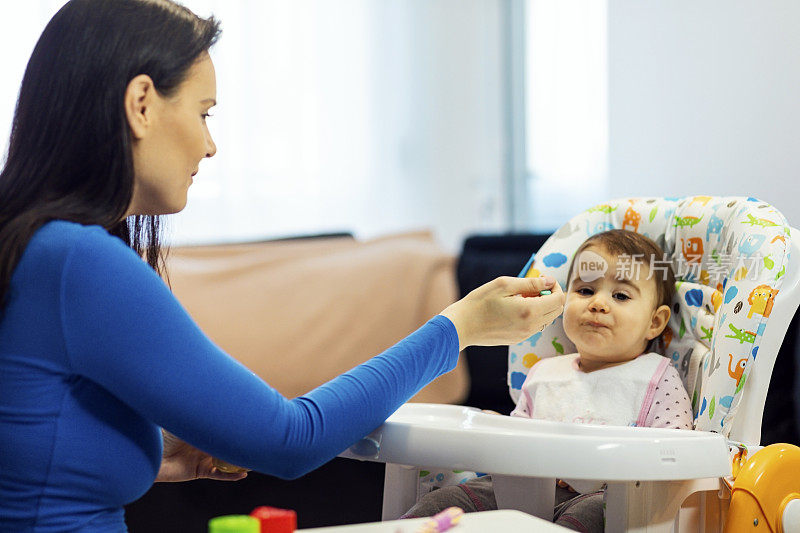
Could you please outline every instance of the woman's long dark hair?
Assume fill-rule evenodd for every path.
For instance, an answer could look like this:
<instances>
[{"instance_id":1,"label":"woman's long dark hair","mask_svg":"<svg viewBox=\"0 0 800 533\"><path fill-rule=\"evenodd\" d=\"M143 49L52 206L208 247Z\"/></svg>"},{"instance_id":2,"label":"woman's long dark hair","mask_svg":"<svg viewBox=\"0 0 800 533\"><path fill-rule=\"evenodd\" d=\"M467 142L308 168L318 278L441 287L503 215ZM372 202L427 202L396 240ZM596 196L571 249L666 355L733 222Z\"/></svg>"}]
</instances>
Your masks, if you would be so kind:
<instances>
[{"instance_id":1,"label":"woman's long dark hair","mask_svg":"<svg viewBox=\"0 0 800 533\"><path fill-rule=\"evenodd\" d=\"M168 0L71 0L54 15L39 38L26 68L13 121L6 163L0 175L0 311L7 301L11 276L33 234L46 222L57 219L101 226L122 239L161 274L163 269L158 216L125 216L133 196L134 176L130 131L124 108L124 97L128 83L139 74L150 75L159 94L168 96L174 93L195 61L216 42L220 32L219 23L213 18L201 19L185 8Z\"/></svg>"}]
</instances>

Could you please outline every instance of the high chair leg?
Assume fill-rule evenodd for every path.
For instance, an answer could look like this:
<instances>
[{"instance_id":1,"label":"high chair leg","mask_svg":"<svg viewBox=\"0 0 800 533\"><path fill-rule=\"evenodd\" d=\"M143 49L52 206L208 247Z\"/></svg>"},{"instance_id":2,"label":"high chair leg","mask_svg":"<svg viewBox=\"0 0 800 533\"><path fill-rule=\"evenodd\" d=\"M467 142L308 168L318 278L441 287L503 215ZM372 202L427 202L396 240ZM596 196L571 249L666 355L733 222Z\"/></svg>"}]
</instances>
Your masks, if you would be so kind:
<instances>
[{"instance_id":1,"label":"high chair leg","mask_svg":"<svg viewBox=\"0 0 800 533\"><path fill-rule=\"evenodd\" d=\"M549 521L553 519L555 495L555 478L534 478L492 474L495 496L499 509L511 509L518 510Z\"/></svg>"},{"instance_id":2,"label":"high chair leg","mask_svg":"<svg viewBox=\"0 0 800 533\"><path fill-rule=\"evenodd\" d=\"M678 514L681 506L688 496L696 492L705 491L718 491L720 487L719 479L704 479L677 481L654 481L610 482L606 491L606 532L653 533L678 533L679 528Z\"/></svg>"},{"instance_id":3,"label":"high chair leg","mask_svg":"<svg viewBox=\"0 0 800 533\"><path fill-rule=\"evenodd\" d=\"M382 520L396 520L416 503L419 477L419 471L418 467L387 463L385 468L384 489L382 516Z\"/></svg>"},{"instance_id":4,"label":"high chair leg","mask_svg":"<svg viewBox=\"0 0 800 533\"><path fill-rule=\"evenodd\" d=\"M676 533L722 533L725 519L728 511L729 494L726 488L723 492L717 491L707 491L697 492L688 496L682 505L679 514L679 527L676 527Z\"/></svg>"}]
</instances>

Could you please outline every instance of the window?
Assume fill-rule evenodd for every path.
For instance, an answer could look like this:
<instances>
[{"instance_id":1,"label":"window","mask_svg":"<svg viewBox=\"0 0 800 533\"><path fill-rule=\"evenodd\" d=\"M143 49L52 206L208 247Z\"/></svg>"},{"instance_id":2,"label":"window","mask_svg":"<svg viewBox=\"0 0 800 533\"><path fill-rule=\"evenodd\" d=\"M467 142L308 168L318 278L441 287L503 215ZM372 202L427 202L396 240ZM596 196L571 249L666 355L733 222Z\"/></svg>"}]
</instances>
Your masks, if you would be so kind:
<instances>
[{"instance_id":1,"label":"window","mask_svg":"<svg viewBox=\"0 0 800 533\"><path fill-rule=\"evenodd\" d=\"M517 113L524 111L524 156L526 172L522 175L523 185L516 185L526 193L527 216L521 220L522 226L539 231L549 231L559 227L582 209L589 207L608 197L607 155L608 151L607 79L607 2L603 0L588 2L581 0L526 0L523 5L525 28L521 54L516 60L524 62L524 105L517 106Z\"/></svg>"},{"instance_id":2,"label":"window","mask_svg":"<svg viewBox=\"0 0 800 533\"><path fill-rule=\"evenodd\" d=\"M454 251L468 232L505 229L504 160L506 137L504 122L502 3L479 0L406 0L399 2L378 2L371 0L187 0L183 3L203 17L212 13L222 21L223 36L211 52L217 69L218 105L208 123L219 149L215 157L203 162L190 190L188 207L168 222L173 243L220 242L344 230L366 237L406 229L432 228L445 245ZM19 3L3 36L7 58L15 64L18 76L2 81L1 128L10 123L12 107L26 61L44 25L63 2L42 0Z\"/></svg>"}]
</instances>

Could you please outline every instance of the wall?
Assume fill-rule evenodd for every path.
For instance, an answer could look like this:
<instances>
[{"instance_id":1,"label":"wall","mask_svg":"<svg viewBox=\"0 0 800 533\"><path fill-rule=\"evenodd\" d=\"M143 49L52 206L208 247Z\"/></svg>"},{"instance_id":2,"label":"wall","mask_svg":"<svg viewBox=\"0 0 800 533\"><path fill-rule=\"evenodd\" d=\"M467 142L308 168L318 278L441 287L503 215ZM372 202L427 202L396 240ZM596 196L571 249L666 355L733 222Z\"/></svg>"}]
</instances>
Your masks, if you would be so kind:
<instances>
[{"instance_id":1,"label":"wall","mask_svg":"<svg viewBox=\"0 0 800 533\"><path fill-rule=\"evenodd\" d=\"M289 5L285 0L232 4L210 0L191 0L203 12L218 12L226 31L212 53L217 65L220 106L210 124L219 148L217 156L202 164L186 210L174 219L174 233L178 242L205 242L225 239L226 234L241 239L322 231L353 231L362 238L415 228L432 228L446 248L455 252L468 232L498 230L506 224L503 188L505 147L501 0L401 0L377 2L370 0L315 1ZM243 120L222 126L227 115L240 115ZM231 69L239 61L244 67Z\"/></svg>"},{"instance_id":2,"label":"wall","mask_svg":"<svg viewBox=\"0 0 800 533\"><path fill-rule=\"evenodd\" d=\"M609 61L609 185L612 196L654 195L675 196L700 193L756 196L772 203L782 210L792 225L800 225L800 180L796 179L800 168L800 35L800 3L795 0L610 0L608 13Z\"/></svg>"}]
</instances>

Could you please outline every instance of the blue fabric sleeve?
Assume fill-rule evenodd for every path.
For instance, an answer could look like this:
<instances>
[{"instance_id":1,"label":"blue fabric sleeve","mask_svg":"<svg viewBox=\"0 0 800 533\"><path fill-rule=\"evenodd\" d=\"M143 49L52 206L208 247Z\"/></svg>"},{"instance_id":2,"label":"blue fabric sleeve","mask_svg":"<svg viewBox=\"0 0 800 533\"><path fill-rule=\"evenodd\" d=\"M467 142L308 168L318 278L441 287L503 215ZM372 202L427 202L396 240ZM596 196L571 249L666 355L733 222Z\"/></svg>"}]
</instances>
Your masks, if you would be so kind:
<instances>
[{"instance_id":1,"label":"blue fabric sleeve","mask_svg":"<svg viewBox=\"0 0 800 533\"><path fill-rule=\"evenodd\" d=\"M394 411L431 380L455 367L458 355L458 337L452 322L438 315L394 347L303 396L288 400L206 338L160 278L123 243L97 228L73 247L66 260L61 280L60 309L66 351L73 371L99 384L143 416L195 446L229 462L283 478L296 478L329 460L381 424Z\"/></svg>"}]
</instances>

